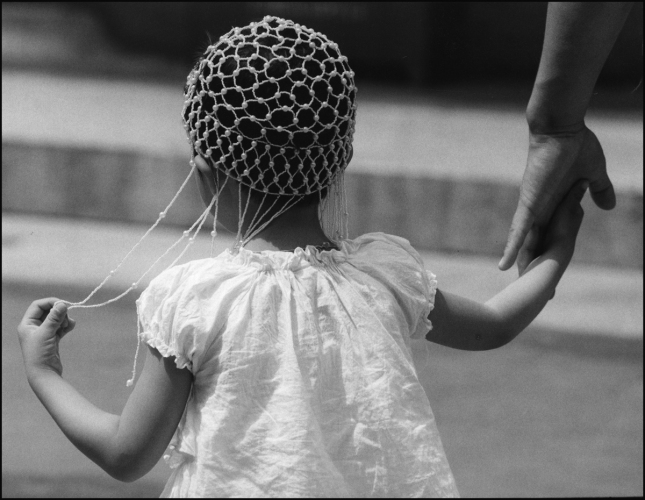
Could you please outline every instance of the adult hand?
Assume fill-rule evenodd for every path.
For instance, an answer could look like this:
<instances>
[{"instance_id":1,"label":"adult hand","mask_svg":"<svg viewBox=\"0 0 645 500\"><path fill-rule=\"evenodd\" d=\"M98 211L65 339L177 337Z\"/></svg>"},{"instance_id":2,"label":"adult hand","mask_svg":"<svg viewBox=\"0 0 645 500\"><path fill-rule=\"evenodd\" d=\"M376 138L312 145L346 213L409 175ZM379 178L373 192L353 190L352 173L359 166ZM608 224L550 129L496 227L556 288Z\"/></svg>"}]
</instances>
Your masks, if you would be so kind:
<instances>
[{"instance_id":1,"label":"adult hand","mask_svg":"<svg viewBox=\"0 0 645 500\"><path fill-rule=\"evenodd\" d=\"M587 179L592 199L598 207L607 210L614 208L616 201L614 190L606 171L606 162L602 148L595 134L583 124L578 130L572 132L544 133L530 131L528 159L522 183L519 202L511 224L504 254L498 266L502 270L510 269L516 259L520 276L535 256L541 253L544 231L555 209L576 182Z\"/></svg>"},{"instance_id":2,"label":"adult hand","mask_svg":"<svg viewBox=\"0 0 645 500\"><path fill-rule=\"evenodd\" d=\"M42 370L50 370L62 376L62 365L59 354L58 347L60 339L74 328L76 323L73 319L67 317L67 305L58 298L45 298L32 302L18 327L18 335L28 377Z\"/></svg>"}]
</instances>

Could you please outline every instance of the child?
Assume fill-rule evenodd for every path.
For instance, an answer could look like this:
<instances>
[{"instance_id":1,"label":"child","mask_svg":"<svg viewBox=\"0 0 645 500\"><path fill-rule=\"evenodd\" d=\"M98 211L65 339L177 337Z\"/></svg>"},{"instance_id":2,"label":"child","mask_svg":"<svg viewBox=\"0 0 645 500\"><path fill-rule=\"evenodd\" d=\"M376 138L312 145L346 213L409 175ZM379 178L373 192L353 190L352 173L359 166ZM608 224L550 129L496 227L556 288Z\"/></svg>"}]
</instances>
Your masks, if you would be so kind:
<instances>
[{"instance_id":1,"label":"child","mask_svg":"<svg viewBox=\"0 0 645 500\"><path fill-rule=\"evenodd\" d=\"M241 29L234 29L208 49L189 76L183 117L194 152L193 166L203 200L220 224L238 234L235 247L217 256L172 267L155 278L137 300L141 334L149 349L144 370L120 416L98 410L62 379L58 342L76 323L66 315L67 305L53 298L33 302L18 329L30 386L69 439L84 453L117 480L134 481L147 473L169 447L166 459L174 470L162 496L203 497L459 496L426 395L413 367L410 339L421 338L458 349L484 350L502 347L522 331L547 303L571 258L583 213L579 203L587 187L577 184L555 213L543 253L531 264L523 276L483 305L438 289L434 274L425 271L418 253L402 238L377 232L347 240L341 176L352 154L356 91L347 61L325 36L286 20L269 17ZM318 206L322 201L326 218L321 222Z\"/></svg>"}]
</instances>

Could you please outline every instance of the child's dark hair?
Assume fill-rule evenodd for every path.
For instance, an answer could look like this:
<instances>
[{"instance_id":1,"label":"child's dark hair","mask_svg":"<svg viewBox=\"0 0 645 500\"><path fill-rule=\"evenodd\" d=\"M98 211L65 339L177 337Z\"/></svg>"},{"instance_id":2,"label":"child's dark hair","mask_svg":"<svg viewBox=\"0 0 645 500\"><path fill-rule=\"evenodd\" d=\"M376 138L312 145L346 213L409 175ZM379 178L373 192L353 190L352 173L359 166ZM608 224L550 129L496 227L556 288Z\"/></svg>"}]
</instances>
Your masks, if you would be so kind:
<instances>
[{"instance_id":1,"label":"child's dark hair","mask_svg":"<svg viewBox=\"0 0 645 500\"><path fill-rule=\"evenodd\" d=\"M302 197L298 205L316 203L327 194L327 188L338 170L346 167L353 133L356 89L351 81L353 74L334 44L319 34L293 23L266 17L264 22L233 30L221 38L218 45L209 47L195 64L185 88L186 102L183 119L195 152L217 168L249 187L253 197L268 195L298 195Z\"/></svg>"}]
</instances>

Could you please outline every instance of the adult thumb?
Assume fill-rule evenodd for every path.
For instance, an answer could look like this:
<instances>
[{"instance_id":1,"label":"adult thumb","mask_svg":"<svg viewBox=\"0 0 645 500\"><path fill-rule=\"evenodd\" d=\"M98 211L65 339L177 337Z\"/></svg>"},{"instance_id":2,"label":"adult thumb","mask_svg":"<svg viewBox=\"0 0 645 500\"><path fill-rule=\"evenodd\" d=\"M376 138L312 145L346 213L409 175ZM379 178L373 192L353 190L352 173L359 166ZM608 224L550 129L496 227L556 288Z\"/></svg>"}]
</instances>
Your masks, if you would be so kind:
<instances>
[{"instance_id":1,"label":"adult thumb","mask_svg":"<svg viewBox=\"0 0 645 500\"><path fill-rule=\"evenodd\" d=\"M605 210L612 210L616 205L616 197L613 185L605 169L600 177L600 178L590 183L590 190L591 198L598 207Z\"/></svg>"}]
</instances>

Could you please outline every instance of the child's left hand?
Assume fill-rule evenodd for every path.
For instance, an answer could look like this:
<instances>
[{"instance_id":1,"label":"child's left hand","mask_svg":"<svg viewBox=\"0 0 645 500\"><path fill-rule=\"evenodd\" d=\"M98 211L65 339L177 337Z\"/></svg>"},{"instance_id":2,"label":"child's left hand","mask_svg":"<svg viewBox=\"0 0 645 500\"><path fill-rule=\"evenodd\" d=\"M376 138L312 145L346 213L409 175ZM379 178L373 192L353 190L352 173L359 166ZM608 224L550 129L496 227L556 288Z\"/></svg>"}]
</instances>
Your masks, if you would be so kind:
<instances>
[{"instance_id":1,"label":"child's left hand","mask_svg":"<svg viewBox=\"0 0 645 500\"><path fill-rule=\"evenodd\" d=\"M18 334L28 378L42 370L52 371L61 376L63 369L58 350L59 341L64 335L74 329L76 321L67 317L67 305L56 298L45 298L32 302L18 327Z\"/></svg>"}]
</instances>

